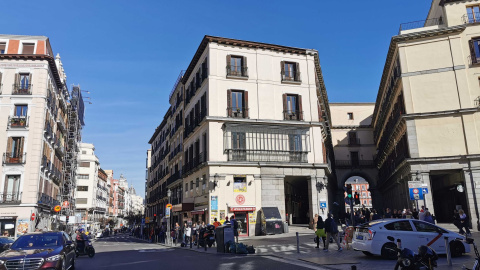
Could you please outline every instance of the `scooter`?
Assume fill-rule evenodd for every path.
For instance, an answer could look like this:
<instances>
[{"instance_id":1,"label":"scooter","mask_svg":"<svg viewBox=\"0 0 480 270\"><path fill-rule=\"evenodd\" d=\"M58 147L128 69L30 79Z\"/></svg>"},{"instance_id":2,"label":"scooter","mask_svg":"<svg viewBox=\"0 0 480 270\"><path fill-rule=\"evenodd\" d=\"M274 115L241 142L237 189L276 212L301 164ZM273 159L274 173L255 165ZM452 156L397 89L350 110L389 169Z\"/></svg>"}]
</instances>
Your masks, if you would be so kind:
<instances>
[{"instance_id":1,"label":"scooter","mask_svg":"<svg viewBox=\"0 0 480 270\"><path fill-rule=\"evenodd\" d=\"M84 240L84 249L79 248L77 243L77 245L75 250L76 254L76 257L87 255L91 258L94 257L95 253L95 250L90 240Z\"/></svg>"},{"instance_id":2,"label":"scooter","mask_svg":"<svg viewBox=\"0 0 480 270\"><path fill-rule=\"evenodd\" d=\"M462 269L467 270L480 270L480 255L476 245L474 242L474 239L466 237L465 242L468 244L472 244L474 248L475 254L476 255L475 262L473 266L474 267L470 269L465 267L465 265L463 265Z\"/></svg>"},{"instance_id":3,"label":"scooter","mask_svg":"<svg viewBox=\"0 0 480 270\"><path fill-rule=\"evenodd\" d=\"M212 247L212 246L215 242L215 226L213 225L209 225L205 228L203 228L199 230L198 245L201 247L205 247L206 250L207 247Z\"/></svg>"},{"instance_id":4,"label":"scooter","mask_svg":"<svg viewBox=\"0 0 480 270\"><path fill-rule=\"evenodd\" d=\"M437 265L438 256L435 251L431 248L427 246L423 245L418 248L418 254L416 254L410 249L401 247L401 240L397 238L397 244L394 249L388 248L397 252L398 259L394 269L397 270L433 270ZM387 239L393 242L396 240L392 237L388 235Z\"/></svg>"}]
</instances>

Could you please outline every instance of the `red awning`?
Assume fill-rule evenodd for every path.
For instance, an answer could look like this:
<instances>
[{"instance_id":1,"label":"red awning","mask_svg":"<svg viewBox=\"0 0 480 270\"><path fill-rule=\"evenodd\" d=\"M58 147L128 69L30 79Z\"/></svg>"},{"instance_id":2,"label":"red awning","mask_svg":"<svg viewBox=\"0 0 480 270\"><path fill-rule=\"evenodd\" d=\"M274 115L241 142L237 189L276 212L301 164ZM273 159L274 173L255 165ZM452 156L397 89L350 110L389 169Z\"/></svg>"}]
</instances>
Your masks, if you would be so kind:
<instances>
[{"instance_id":1,"label":"red awning","mask_svg":"<svg viewBox=\"0 0 480 270\"><path fill-rule=\"evenodd\" d=\"M191 214L194 215L204 214L204 210L197 210L195 211L191 211Z\"/></svg>"},{"instance_id":2,"label":"red awning","mask_svg":"<svg viewBox=\"0 0 480 270\"><path fill-rule=\"evenodd\" d=\"M235 212L246 212L255 211L256 209L256 207L230 207L230 211Z\"/></svg>"}]
</instances>

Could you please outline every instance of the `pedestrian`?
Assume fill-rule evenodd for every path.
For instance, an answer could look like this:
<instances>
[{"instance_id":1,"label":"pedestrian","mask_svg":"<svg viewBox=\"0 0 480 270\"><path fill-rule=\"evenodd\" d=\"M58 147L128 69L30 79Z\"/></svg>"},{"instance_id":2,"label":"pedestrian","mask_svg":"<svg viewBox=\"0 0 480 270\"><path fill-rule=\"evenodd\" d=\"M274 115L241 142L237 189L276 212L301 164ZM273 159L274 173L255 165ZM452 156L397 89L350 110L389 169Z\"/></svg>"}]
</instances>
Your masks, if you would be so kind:
<instances>
[{"instance_id":1,"label":"pedestrian","mask_svg":"<svg viewBox=\"0 0 480 270\"><path fill-rule=\"evenodd\" d=\"M374 208L372 212L372 217L371 221L377 220L381 219L381 217Z\"/></svg>"},{"instance_id":2,"label":"pedestrian","mask_svg":"<svg viewBox=\"0 0 480 270\"><path fill-rule=\"evenodd\" d=\"M228 217L229 216L225 217L225 221L224 221L223 225L230 225L230 222Z\"/></svg>"},{"instance_id":3,"label":"pedestrian","mask_svg":"<svg viewBox=\"0 0 480 270\"><path fill-rule=\"evenodd\" d=\"M463 235L465 233L463 229L464 227L468 237L469 236L471 235L469 228L469 223L468 218L463 209L459 209L458 214L459 214L460 226L460 231L459 233Z\"/></svg>"},{"instance_id":4,"label":"pedestrian","mask_svg":"<svg viewBox=\"0 0 480 270\"><path fill-rule=\"evenodd\" d=\"M425 219L425 215L426 209L425 211L425 206L421 206L421 209L418 214L418 219L422 221L426 220Z\"/></svg>"},{"instance_id":5,"label":"pedestrian","mask_svg":"<svg viewBox=\"0 0 480 270\"><path fill-rule=\"evenodd\" d=\"M452 211L454 212L453 215L453 223L460 231L461 227L460 217L457 210L455 209Z\"/></svg>"},{"instance_id":6,"label":"pedestrian","mask_svg":"<svg viewBox=\"0 0 480 270\"><path fill-rule=\"evenodd\" d=\"M435 224L434 220L430 212L428 211L426 211L425 214L424 221L432 224Z\"/></svg>"},{"instance_id":7,"label":"pedestrian","mask_svg":"<svg viewBox=\"0 0 480 270\"><path fill-rule=\"evenodd\" d=\"M231 226L233 229L234 236L235 238L235 242L238 243L238 222L236 220L234 215L232 215L230 219Z\"/></svg>"},{"instance_id":8,"label":"pedestrian","mask_svg":"<svg viewBox=\"0 0 480 270\"><path fill-rule=\"evenodd\" d=\"M316 226L318 219L318 214L315 214L314 218L313 219L313 223L311 224L312 226L310 227L314 230L316 230Z\"/></svg>"},{"instance_id":9,"label":"pedestrian","mask_svg":"<svg viewBox=\"0 0 480 270\"><path fill-rule=\"evenodd\" d=\"M175 224L174 230L175 232L174 240L175 238L175 244L179 243L178 242L178 239L180 235L180 229L181 229L179 224L178 223L177 221Z\"/></svg>"},{"instance_id":10,"label":"pedestrian","mask_svg":"<svg viewBox=\"0 0 480 270\"><path fill-rule=\"evenodd\" d=\"M418 219L419 217L419 213L417 209L418 208L414 208L412 212L412 216L414 219Z\"/></svg>"},{"instance_id":11,"label":"pedestrian","mask_svg":"<svg viewBox=\"0 0 480 270\"><path fill-rule=\"evenodd\" d=\"M316 237L316 241L317 245L316 248L319 248L319 241L321 237L323 241L323 250L327 249L326 248L326 239L325 226L325 222L324 222L322 217L320 215L317 220L316 227L316 232L315 230Z\"/></svg>"},{"instance_id":12,"label":"pedestrian","mask_svg":"<svg viewBox=\"0 0 480 270\"><path fill-rule=\"evenodd\" d=\"M222 224L216 219L218 218L214 218L214 223L213 224L215 227L215 229Z\"/></svg>"},{"instance_id":13,"label":"pedestrian","mask_svg":"<svg viewBox=\"0 0 480 270\"><path fill-rule=\"evenodd\" d=\"M384 218L392 218L392 214L390 208L386 208L385 215L384 213Z\"/></svg>"},{"instance_id":14,"label":"pedestrian","mask_svg":"<svg viewBox=\"0 0 480 270\"><path fill-rule=\"evenodd\" d=\"M343 250L341 246L340 245L338 235L338 227L336 223L332 217L332 214L330 213L329 212L328 217L325 221L325 229L327 237L327 239L333 238L333 239L336 243L338 247L338 251L342 251ZM329 241L326 241L326 246L324 250L324 251L328 252L329 245Z\"/></svg>"},{"instance_id":15,"label":"pedestrian","mask_svg":"<svg viewBox=\"0 0 480 270\"><path fill-rule=\"evenodd\" d=\"M185 242L186 246L191 240L192 242L192 240L191 236L192 232L191 228L186 224L188 223L185 223L186 226L184 230L185 234Z\"/></svg>"}]
</instances>

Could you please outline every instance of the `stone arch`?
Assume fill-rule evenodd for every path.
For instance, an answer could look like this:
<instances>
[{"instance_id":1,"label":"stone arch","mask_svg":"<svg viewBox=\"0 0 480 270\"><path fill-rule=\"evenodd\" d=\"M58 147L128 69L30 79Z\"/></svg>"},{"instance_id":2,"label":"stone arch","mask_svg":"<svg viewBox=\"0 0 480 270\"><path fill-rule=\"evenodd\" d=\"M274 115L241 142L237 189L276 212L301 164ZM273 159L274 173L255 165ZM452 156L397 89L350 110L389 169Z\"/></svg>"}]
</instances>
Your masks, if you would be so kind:
<instances>
[{"instance_id":1,"label":"stone arch","mask_svg":"<svg viewBox=\"0 0 480 270\"><path fill-rule=\"evenodd\" d=\"M378 170L375 168L366 168L362 169L336 169L337 184L336 188L337 190L336 195L337 193L336 200L338 202L344 202L344 192L343 188L347 179L353 176L357 176L361 177L367 181L369 185L369 190L371 194L372 198L372 207L381 212L383 206L382 199L381 195L377 187L378 179Z\"/></svg>"}]
</instances>

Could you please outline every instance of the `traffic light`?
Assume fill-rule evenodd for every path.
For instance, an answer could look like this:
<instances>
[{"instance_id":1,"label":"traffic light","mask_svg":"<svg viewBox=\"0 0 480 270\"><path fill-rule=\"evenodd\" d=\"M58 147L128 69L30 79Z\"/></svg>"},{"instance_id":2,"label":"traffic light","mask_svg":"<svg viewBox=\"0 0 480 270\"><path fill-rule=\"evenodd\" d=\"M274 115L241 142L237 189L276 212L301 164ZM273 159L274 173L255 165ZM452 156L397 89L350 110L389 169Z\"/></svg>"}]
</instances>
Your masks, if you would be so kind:
<instances>
[{"instance_id":1,"label":"traffic light","mask_svg":"<svg viewBox=\"0 0 480 270\"><path fill-rule=\"evenodd\" d=\"M358 192L355 192L354 198L355 200L355 204L358 205L360 204L360 197Z\"/></svg>"},{"instance_id":2,"label":"traffic light","mask_svg":"<svg viewBox=\"0 0 480 270\"><path fill-rule=\"evenodd\" d=\"M66 223L70 222L69 221L69 216L66 216Z\"/></svg>"},{"instance_id":3,"label":"traffic light","mask_svg":"<svg viewBox=\"0 0 480 270\"><path fill-rule=\"evenodd\" d=\"M349 198L352 198L352 186L351 184L347 184L347 191L346 189L347 193L347 197Z\"/></svg>"},{"instance_id":4,"label":"traffic light","mask_svg":"<svg viewBox=\"0 0 480 270\"><path fill-rule=\"evenodd\" d=\"M157 215L155 214L154 213L153 222L156 222L156 219Z\"/></svg>"}]
</instances>

